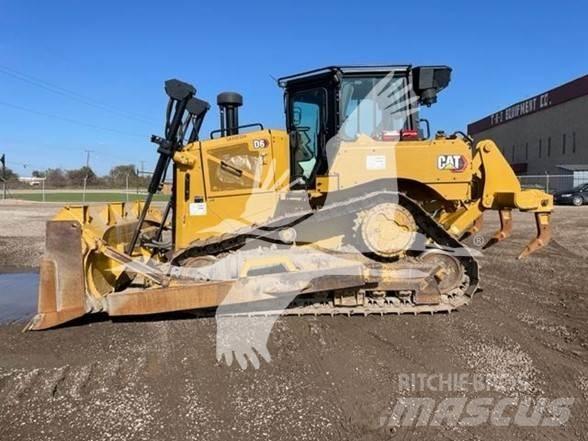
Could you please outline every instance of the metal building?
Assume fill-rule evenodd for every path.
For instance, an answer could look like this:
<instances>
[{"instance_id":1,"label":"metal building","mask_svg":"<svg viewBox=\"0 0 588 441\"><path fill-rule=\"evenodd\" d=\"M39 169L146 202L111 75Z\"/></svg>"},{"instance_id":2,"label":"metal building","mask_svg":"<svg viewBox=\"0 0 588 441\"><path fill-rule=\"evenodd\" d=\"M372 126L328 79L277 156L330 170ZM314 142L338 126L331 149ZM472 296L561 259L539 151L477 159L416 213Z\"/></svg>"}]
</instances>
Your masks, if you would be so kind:
<instances>
[{"instance_id":1,"label":"metal building","mask_svg":"<svg viewBox=\"0 0 588 441\"><path fill-rule=\"evenodd\" d=\"M588 181L588 75L587 75L533 97L519 102L468 125L468 133L477 141L484 139L491 139L496 142L518 175L540 176L555 175L560 179L552 179L552 190L575 186ZM537 179L537 186L544 186L545 179Z\"/></svg>"}]
</instances>

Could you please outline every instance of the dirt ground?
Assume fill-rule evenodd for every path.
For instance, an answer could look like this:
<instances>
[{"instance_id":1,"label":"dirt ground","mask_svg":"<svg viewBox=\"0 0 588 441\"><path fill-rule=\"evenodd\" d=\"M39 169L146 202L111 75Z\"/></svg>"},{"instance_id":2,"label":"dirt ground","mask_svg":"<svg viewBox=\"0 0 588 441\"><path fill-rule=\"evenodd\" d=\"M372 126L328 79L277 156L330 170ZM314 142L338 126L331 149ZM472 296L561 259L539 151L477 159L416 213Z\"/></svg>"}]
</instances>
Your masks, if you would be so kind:
<instances>
[{"instance_id":1,"label":"dirt ground","mask_svg":"<svg viewBox=\"0 0 588 441\"><path fill-rule=\"evenodd\" d=\"M170 320L116 321L100 318L45 332L21 334L22 323L0 326L0 440L127 440L168 439L223 440L230 439L341 440L430 439L453 440L588 440L588 208L558 207L553 220L555 237L550 246L523 262L514 258L533 234L534 224L531 216L515 214L513 238L484 252L481 261L482 288L471 305L451 314L410 316L310 318L286 317L277 320L268 343L272 360L258 369L230 367L216 360L216 319L176 315ZM559 427L524 427L512 424L503 427L488 423L473 426L442 424L438 427L395 427L381 421L403 396L429 396L437 400L454 397L562 398L574 398L569 420ZM42 248L44 220L57 208L38 205L4 205L0 207L0 265L34 266ZM440 374L481 374L487 383L494 381L492 391L401 391L400 376L411 374ZM483 234L488 238L498 225L489 215Z\"/></svg>"},{"instance_id":2,"label":"dirt ground","mask_svg":"<svg viewBox=\"0 0 588 441\"><path fill-rule=\"evenodd\" d=\"M37 267L44 248L45 222L57 212L61 205L9 201L0 201L0 272L11 270L33 268Z\"/></svg>"}]
</instances>

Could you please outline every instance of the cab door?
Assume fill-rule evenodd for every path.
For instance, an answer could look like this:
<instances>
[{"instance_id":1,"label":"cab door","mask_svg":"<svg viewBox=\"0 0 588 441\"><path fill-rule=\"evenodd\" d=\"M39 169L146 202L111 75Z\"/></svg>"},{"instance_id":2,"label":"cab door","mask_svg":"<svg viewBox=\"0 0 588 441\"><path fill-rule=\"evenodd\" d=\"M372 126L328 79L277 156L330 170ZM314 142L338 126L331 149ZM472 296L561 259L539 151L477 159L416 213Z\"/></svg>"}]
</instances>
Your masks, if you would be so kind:
<instances>
[{"instance_id":1,"label":"cab door","mask_svg":"<svg viewBox=\"0 0 588 441\"><path fill-rule=\"evenodd\" d=\"M294 187L307 187L312 185L322 158L326 134L325 129L327 94L326 88L317 87L291 93L289 105L290 124L289 131L291 135L291 181Z\"/></svg>"}]
</instances>

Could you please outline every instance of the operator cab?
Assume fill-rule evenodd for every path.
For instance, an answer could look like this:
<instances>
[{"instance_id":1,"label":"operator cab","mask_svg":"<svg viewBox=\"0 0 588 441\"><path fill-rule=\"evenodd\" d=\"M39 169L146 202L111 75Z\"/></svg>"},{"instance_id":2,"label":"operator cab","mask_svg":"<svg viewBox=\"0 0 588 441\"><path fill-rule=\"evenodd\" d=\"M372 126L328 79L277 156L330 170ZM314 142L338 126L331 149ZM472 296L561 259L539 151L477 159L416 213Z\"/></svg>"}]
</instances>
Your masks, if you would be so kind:
<instances>
[{"instance_id":1,"label":"operator cab","mask_svg":"<svg viewBox=\"0 0 588 441\"><path fill-rule=\"evenodd\" d=\"M325 175L328 171L328 161L336 152L340 141L352 142L362 135L370 137L377 141L397 140L405 134L419 140L419 105L429 106L436 102L437 93L449 84L451 69L445 66L412 67L408 65L388 66L348 66L328 67L278 79L279 85L285 89L284 97L285 101L286 125L290 138L291 185L293 189L314 187L317 175Z\"/></svg>"}]
</instances>

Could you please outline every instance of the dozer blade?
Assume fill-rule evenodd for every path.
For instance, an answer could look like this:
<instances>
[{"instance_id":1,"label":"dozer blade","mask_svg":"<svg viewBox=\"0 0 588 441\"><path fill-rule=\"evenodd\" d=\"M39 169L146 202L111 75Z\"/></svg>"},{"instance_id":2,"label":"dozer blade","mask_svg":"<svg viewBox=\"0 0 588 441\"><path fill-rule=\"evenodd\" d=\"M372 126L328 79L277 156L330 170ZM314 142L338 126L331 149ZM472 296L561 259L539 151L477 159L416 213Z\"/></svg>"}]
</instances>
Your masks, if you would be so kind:
<instances>
[{"instance_id":1,"label":"dozer blade","mask_svg":"<svg viewBox=\"0 0 588 441\"><path fill-rule=\"evenodd\" d=\"M519 260L525 258L536 251L546 246L549 242L551 238L550 213L535 213L535 217L537 232L537 236L532 240L518 257Z\"/></svg>"},{"instance_id":2,"label":"dozer blade","mask_svg":"<svg viewBox=\"0 0 588 441\"><path fill-rule=\"evenodd\" d=\"M38 304L38 312L26 326L24 330L40 330L50 328L82 316L86 313L81 231L81 225L75 221L48 221L46 231L46 251L41 261Z\"/></svg>"},{"instance_id":3,"label":"dozer blade","mask_svg":"<svg viewBox=\"0 0 588 441\"><path fill-rule=\"evenodd\" d=\"M512 230L512 214L510 209L500 209L499 212L500 223L501 227L499 231L483 246L483 249L486 249L506 239L511 236Z\"/></svg>"},{"instance_id":4,"label":"dozer blade","mask_svg":"<svg viewBox=\"0 0 588 441\"><path fill-rule=\"evenodd\" d=\"M342 274L333 274L334 269L326 269L310 271L292 272L222 281L194 282L162 288L116 293L108 296L106 309L109 316L125 316L144 315L213 308L223 305L224 311L255 310L262 305L266 307L280 303L280 298L292 299L299 294L309 294L333 290L361 288L365 283L359 266L345 268ZM347 270L355 274L345 274Z\"/></svg>"}]
</instances>

